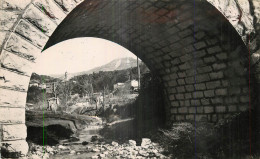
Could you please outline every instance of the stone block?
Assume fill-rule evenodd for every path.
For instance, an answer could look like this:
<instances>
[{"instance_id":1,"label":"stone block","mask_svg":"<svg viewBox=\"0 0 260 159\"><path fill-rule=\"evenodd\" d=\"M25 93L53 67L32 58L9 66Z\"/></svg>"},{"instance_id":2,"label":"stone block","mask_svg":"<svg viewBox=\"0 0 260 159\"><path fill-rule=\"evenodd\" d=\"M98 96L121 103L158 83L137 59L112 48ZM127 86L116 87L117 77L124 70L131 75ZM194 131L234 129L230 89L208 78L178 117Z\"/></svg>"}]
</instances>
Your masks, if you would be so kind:
<instances>
[{"instance_id":1,"label":"stone block","mask_svg":"<svg viewBox=\"0 0 260 159\"><path fill-rule=\"evenodd\" d=\"M173 79L177 79L178 78L177 73L172 73L171 75L170 73L170 78Z\"/></svg>"},{"instance_id":2,"label":"stone block","mask_svg":"<svg viewBox=\"0 0 260 159\"><path fill-rule=\"evenodd\" d=\"M209 54L217 53L222 51L222 49L218 46L213 46L215 47L208 48L207 51Z\"/></svg>"},{"instance_id":3,"label":"stone block","mask_svg":"<svg viewBox=\"0 0 260 159\"><path fill-rule=\"evenodd\" d=\"M212 80L219 79L223 78L224 76L223 72L221 71L217 72L213 72L209 74L209 75Z\"/></svg>"},{"instance_id":4,"label":"stone block","mask_svg":"<svg viewBox=\"0 0 260 159\"><path fill-rule=\"evenodd\" d=\"M241 91L240 87L229 87L228 89L229 95L234 95L242 93L241 92Z\"/></svg>"},{"instance_id":5,"label":"stone block","mask_svg":"<svg viewBox=\"0 0 260 159\"><path fill-rule=\"evenodd\" d=\"M212 106L206 106L208 107L204 107L204 113L208 114L209 113L214 113L214 107Z\"/></svg>"},{"instance_id":6,"label":"stone block","mask_svg":"<svg viewBox=\"0 0 260 159\"><path fill-rule=\"evenodd\" d=\"M232 96L234 97L226 97L225 99L225 103L229 104L238 103L239 101L237 96Z\"/></svg>"},{"instance_id":7,"label":"stone block","mask_svg":"<svg viewBox=\"0 0 260 159\"><path fill-rule=\"evenodd\" d=\"M243 111L241 112L248 110L249 108L249 106L247 105L241 105L239 106L238 107L239 111Z\"/></svg>"},{"instance_id":8,"label":"stone block","mask_svg":"<svg viewBox=\"0 0 260 159\"><path fill-rule=\"evenodd\" d=\"M199 98L205 97L204 96L202 91L201 91L195 91L197 92L193 92L193 98L196 98L194 99Z\"/></svg>"},{"instance_id":9,"label":"stone block","mask_svg":"<svg viewBox=\"0 0 260 159\"><path fill-rule=\"evenodd\" d=\"M0 123L4 124L2 123L11 124L9 123L16 124L14 123L19 124L24 124L25 122L25 108L16 108L0 107Z\"/></svg>"},{"instance_id":10,"label":"stone block","mask_svg":"<svg viewBox=\"0 0 260 159\"><path fill-rule=\"evenodd\" d=\"M179 69L182 70L187 70L191 68L191 65L187 62L181 65L179 65Z\"/></svg>"},{"instance_id":11,"label":"stone block","mask_svg":"<svg viewBox=\"0 0 260 159\"><path fill-rule=\"evenodd\" d=\"M19 15L20 14L16 12L12 12L4 10L0 10L0 30L3 30L8 31L12 29L14 24L17 20Z\"/></svg>"},{"instance_id":12,"label":"stone block","mask_svg":"<svg viewBox=\"0 0 260 159\"><path fill-rule=\"evenodd\" d=\"M4 141L0 143L2 148L6 146L3 146L3 144L10 144L10 145L7 150L7 151L14 152L14 151L17 152L21 152L21 154L26 155L27 155L27 153L29 149L28 145L26 141L27 140L18 140L14 141Z\"/></svg>"},{"instance_id":13,"label":"stone block","mask_svg":"<svg viewBox=\"0 0 260 159\"><path fill-rule=\"evenodd\" d=\"M192 97L191 93L185 93L185 99L191 99Z\"/></svg>"},{"instance_id":14,"label":"stone block","mask_svg":"<svg viewBox=\"0 0 260 159\"><path fill-rule=\"evenodd\" d=\"M1 50L4 44L4 42L8 33L10 32L7 31L0 31L0 48Z\"/></svg>"},{"instance_id":15,"label":"stone block","mask_svg":"<svg viewBox=\"0 0 260 159\"><path fill-rule=\"evenodd\" d=\"M178 86L180 87L176 87L178 93L182 93L186 91L185 90L184 86Z\"/></svg>"},{"instance_id":16,"label":"stone block","mask_svg":"<svg viewBox=\"0 0 260 159\"><path fill-rule=\"evenodd\" d=\"M177 112L177 108L171 108L171 114L176 114Z\"/></svg>"},{"instance_id":17,"label":"stone block","mask_svg":"<svg viewBox=\"0 0 260 159\"><path fill-rule=\"evenodd\" d=\"M0 9L13 11L18 10L20 11L25 9L28 4L30 4L31 0L22 0L24 1L18 0L1 0L0 3Z\"/></svg>"},{"instance_id":18,"label":"stone block","mask_svg":"<svg viewBox=\"0 0 260 159\"><path fill-rule=\"evenodd\" d=\"M207 98L202 98L201 101L202 105L209 105L210 104L210 100Z\"/></svg>"},{"instance_id":19,"label":"stone block","mask_svg":"<svg viewBox=\"0 0 260 159\"><path fill-rule=\"evenodd\" d=\"M199 83L201 84L195 84L194 86L196 90L205 90L206 89L206 85L203 83Z\"/></svg>"},{"instance_id":20,"label":"stone block","mask_svg":"<svg viewBox=\"0 0 260 159\"><path fill-rule=\"evenodd\" d=\"M223 98L217 97L213 98L211 98L211 103L214 104L223 104Z\"/></svg>"},{"instance_id":21,"label":"stone block","mask_svg":"<svg viewBox=\"0 0 260 159\"><path fill-rule=\"evenodd\" d=\"M185 78L186 85L187 84L194 84L195 82L195 81L194 77L189 77Z\"/></svg>"},{"instance_id":22,"label":"stone block","mask_svg":"<svg viewBox=\"0 0 260 159\"><path fill-rule=\"evenodd\" d=\"M43 13L37 8L33 5L31 4L27 9L25 13L23 14L23 18L27 20L44 33L49 36L53 33L57 26L52 20L51 20Z\"/></svg>"},{"instance_id":23,"label":"stone block","mask_svg":"<svg viewBox=\"0 0 260 159\"><path fill-rule=\"evenodd\" d=\"M11 72L4 69L0 68L0 77L4 77L6 79L0 79L0 87L14 90L23 91L27 91L29 82L30 81L30 77L17 74L18 73Z\"/></svg>"},{"instance_id":24,"label":"stone block","mask_svg":"<svg viewBox=\"0 0 260 159\"><path fill-rule=\"evenodd\" d=\"M40 54L41 50L34 46L33 45L22 38L15 34L11 34L6 44L5 48L6 50L15 54L26 59L31 61L35 61L38 55Z\"/></svg>"},{"instance_id":25,"label":"stone block","mask_svg":"<svg viewBox=\"0 0 260 159\"><path fill-rule=\"evenodd\" d=\"M205 56L206 55L206 51L204 50L200 50L198 51L197 51L194 53L196 58L200 58Z\"/></svg>"},{"instance_id":26,"label":"stone block","mask_svg":"<svg viewBox=\"0 0 260 159\"><path fill-rule=\"evenodd\" d=\"M170 95L169 98L171 100L175 100L175 96L174 95Z\"/></svg>"},{"instance_id":27,"label":"stone block","mask_svg":"<svg viewBox=\"0 0 260 159\"><path fill-rule=\"evenodd\" d=\"M211 57L205 57L204 60L206 64L210 63L214 63L216 60L217 59L213 56L209 56Z\"/></svg>"},{"instance_id":28,"label":"stone block","mask_svg":"<svg viewBox=\"0 0 260 159\"><path fill-rule=\"evenodd\" d=\"M63 11L68 13L69 12L73 9L74 9L74 8L77 4L76 5L75 1L71 0L65 0L67 1L61 0L54 0L63 10ZM91 5L91 4L92 3L88 4Z\"/></svg>"},{"instance_id":29,"label":"stone block","mask_svg":"<svg viewBox=\"0 0 260 159\"><path fill-rule=\"evenodd\" d=\"M178 113L183 114L188 112L188 111L187 107L180 107L182 108L178 108Z\"/></svg>"},{"instance_id":30,"label":"stone block","mask_svg":"<svg viewBox=\"0 0 260 159\"><path fill-rule=\"evenodd\" d=\"M220 81L214 81L210 82L207 82L206 85L207 89L214 89L220 87L221 85Z\"/></svg>"},{"instance_id":31,"label":"stone block","mask_svg":"<svg viewBox=\"0 0 260 159\"><path fill-rule=\"evenodd\" d=\"M227 95L227 89L225 88L221 88L223 89L216 89L215 92L216 95L223 96Z\"/></svg>"},{"instance_id":32,"label":"stone block","mask_svg":"<svg viewBox=\"0 0 260 159\"><path fill-rule=\"evenodd\" d=\"M15 140L19 140L23 139L25 140L27 136L27 126L26 128L25 124L18 124L16 125L4 125L2 126L3 132L2 130L3 134L3 141Z\"/></svg>"},{"instance_id":33,"label":"stone block","mask_svg":"<svg viewBox=\"0 0 260 159\"><path fill-rule=\"evenodd\" d=\"M231 106L228 106L228 112L236 112L237 110L237 106L233 105L229 105Z\"/></svg>"},{"instance_id":34,"label":"stone block","mask_svg":"<svg viewBox=\"0 0 260 159\"><path fill-rule=\"evenodd\" d=\"M185 99L184 98L184 94L176 94L175 96L177 100Z\"/></svg>"},{"instance_id":35,"label":"stone block","mask_svg":"<svg viewBox=\"0 0 260 159\"><path fill-rule=\"evenodd\" d=\"M183 79L178 79L177 81L178 85L185 85L185 80Z\"/></svg>"},{"instance_id":36,"label":"stone block","mask_svg":"<svg viewBox=\"0 0 260 159\"><path fill-rule=\"evenodd\" d=\"M197 113L203 113L203 107L197 107Z\"/></svg>"},{"instance_id":37,"label":"stone block","mask_svg":"<svg viewBox=\"0 0 260 159\"><path fill-rule=\"evenodd\" d=\"M224 106L217 106L216 105L215 110L217 113L222 113L226 112L226 107Z\"/></svg>"},{"instance_id":38,"label":"stone block","mask_svg":"<svg viewBox=\"0 0 260 159\"><path fill-rule=\"evenodd\" d=\"M36 4L34 5L45 14L57 24L59 24L66 16L66 15L61 8L56 5L54 1L48 1L36 0L32 3Z\"/></svg>"},{"instance_id":39,"label":"stone block","mask_svg":"<svg viewBox=\"0 0 260 159\"><path fill-rule=\"evenodd\" d=\"M189 107L188 110L189 113L195 114L196 112L196 107Z\"/></svg>"},{"instance_id":40,"label":"stone block","mask_svg":"<svg viewBox=\"0 0 260 159\"><path fill-rule=\"evenodd\" d=\"M12 91L14 90L2 89L0 87L0 108L1 106L16 107L20 107L24 108L26 103L26 98L27 94L26 92Z\"/></svg>"},{"instance_id":41,"label":"stone block","mask_svg":"<svg viewBox=\"0 0 260 159\"><path fill-rule=\"evenodd\" d=\"M199 40L203 38L204 36L205 38L205 33L201 31L199 32L194 35L197 40Z\"/></svg>"},{"instance_id":42,"label":"stone block","mask_svg":"<svg viewBox=\"0 0 260 159\"><path fill-rule=\"evenodd\" d=\"M197 68L198 73L201 73L199 74L204 73L211 72L212 70L211 66L203 66L205 67L201 67Z\"/></svg>"},{"instance_id":43,"label":"stone block","mask_svg":"<svg viewBox=\"0 0 260 159\"><path fill-rule=\"evenodd\" d=\"M185 120L185 115L177 115L175 116L177 121L181 121Z\"/></svg>"},{"instance_id":44,"label":"stone block","mask_svg":"<svg viewBox=\"0 0 260 159\"><path fill-rule=\"evenodd\" d=\"M214 90L208 90L204 91L204 93L205 97L211 97L215 96Z\"/></svg>"},{"instance_id":45,"label":"stone block","mask_svg":"<svg viewBox=\"0 0 260 159\"><path fill-rule=\"evenodd\" d=\"M15 55L6 51L2 51L1 55L0 56L1 67L11 71L15 72L19 74L30 76L31 76L32 70L33 72L33 67L35 64L25 59Z\"/></svg>"},{"instance_id":46,"label":"stone block","mask_svg":"<svg viewBox=\"0 0 260 159\"><path fill-rule=\"evenodd\" d=\"M199 114L200 115L195 115L195 121L207 121L207 115L203 115Z\"/></svg>"},{"instance_id":47,"label":"stone block","mask_svg":"<svg viewBox=\"0 0 260 159\"><path fill-rule=\"evenodd\" d=\"M31 24L26 21L22 19L22 21L21 19L16 27L15 32L23 37L27 40L29 41L36 46L42 49L45 45L49 38L44 34L43 34L41 30L37 29L36 28L31 25L33 24Z\"/></svg>"},{"instance_id":48,"label":"stone block","mask_svg":"<svg viewBox=\"0 0 260 159\"><path fill-rule=\"evenodd\" d=\"M186 54L180 57L181 62L185 62L191 60L192 59L192 55L190 54Z\"/></svg>"},{"instance_id":49,"label":"stone block","mask_svg":"<svg viewBox=\"0 0 260 159\"><path fill-rule=\"evenodd\" d=\"M196 116L189 114L191 115L186 115L186 120L193 121L194 121L195 117Z\"/></svg>"},{"instance_id":50,"label":"stone block","mask_svg":"<svg viewBox=\"0 0 260 159\"><path fill-rule=\"evenodd\" d=\"M196 82L200 83L201 82L205 82L210 80L209 75L207 74L203 74L201 75L197 75L195 76Z\"/></svg>"},{"instance_id":51,"label":"stone block","mask_svg":"<svg viewBox=\"0 0 260 159\"><path fill-rule=\"evenodd\" d=\"M183 78L186 77L186 73L184 72L179 72L178 74L179 78Z\"/></svg>"},{"instance_id":52,"label":"stone block","mask_svg":"<svg viewBox=\"0 0 260 159\"><path fill-rule=\"evenodd\" d=\"M194 44L195 49L199 50L200 49L205 48L207 46L205 42L202 41Z\"/></svg>"},{"instance_id":53,"label":"stone block","mask_svg":"<svg viewBox=\"0 0 260 159\"><path fill-rule=\"evenodd\" d=\"M240 102L243 103L248 103L249 101L249 96L247 95L243 96L240 97Z\"/></svg>"},{"instance_id":54,"label":"stone block","mask_svg":"<svg viewBox=\"0 0 260 159\"><path fill-rule=\"evenodd\" d=\"M172 80L168 82L168 85L171 86L177 86L177 82L174 80Z\"/></svg>"},{"instance_id":55,"label":"stone block","mask_svg":"<svg viewBox=\"0 0 260 159\"><path fill-rule=\"evenodd\" d=\"M199 99L192 99L191 101L191 105L194 106L200 106L201 104Z\"/></svg>"},{"instance_id":56,"label":"stone block","mask_svg":"<svg viewBox=\"0 0 260 159\"><path fill-rule=\"evenodd\" d=\"M171 104L171 106L175 107L179 106L179 102L177 101L172 101Z\"/></svg>"},{"instance_id":57,"label":"stone block","mask_svg":"<svg viewBox=\"0 0 260 159\"><path fill-rule=\"evenodd\" d=\"M224 63L216 63L212 65L214 70L217 71L223 69L227 68L226 67L226 64Z\"/></svg>"},{"instance_id":58,"label":"stone block","mask_svg":"<svg viewBox=\"0 0 260 159\"><path fill-rule=\"evenodd\" d=\"M226 60L227 58L227 53L218 53L220 54L216 54L217 59L220 60Z\"/></svg>"}]
</instances>

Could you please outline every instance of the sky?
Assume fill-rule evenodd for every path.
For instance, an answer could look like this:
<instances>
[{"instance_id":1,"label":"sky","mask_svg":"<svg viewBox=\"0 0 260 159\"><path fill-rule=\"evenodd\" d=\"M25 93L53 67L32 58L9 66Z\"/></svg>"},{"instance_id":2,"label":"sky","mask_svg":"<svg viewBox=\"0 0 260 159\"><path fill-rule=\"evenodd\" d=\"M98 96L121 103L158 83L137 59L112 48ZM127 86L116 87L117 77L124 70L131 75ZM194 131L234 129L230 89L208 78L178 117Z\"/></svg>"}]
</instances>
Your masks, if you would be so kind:
<instances>
[{"instance_id":1,"label":"sky","mask_svg":"<svg viewBox=\"0 0 260 159\"><path fill-rule=\"evenodd\" d=\"M87 71L90 69L106 64L115 59L126 57L130 57L137 58L133 53L121 46L113 42L104 39L96 38L85 37L83 38L77 38L64 41L53 46L43 51L36 61L36 66L34 71L35 73L43 75L62 74L66 72L70 73L74 73L78 72Z\"/></svg>"}]
</instances>

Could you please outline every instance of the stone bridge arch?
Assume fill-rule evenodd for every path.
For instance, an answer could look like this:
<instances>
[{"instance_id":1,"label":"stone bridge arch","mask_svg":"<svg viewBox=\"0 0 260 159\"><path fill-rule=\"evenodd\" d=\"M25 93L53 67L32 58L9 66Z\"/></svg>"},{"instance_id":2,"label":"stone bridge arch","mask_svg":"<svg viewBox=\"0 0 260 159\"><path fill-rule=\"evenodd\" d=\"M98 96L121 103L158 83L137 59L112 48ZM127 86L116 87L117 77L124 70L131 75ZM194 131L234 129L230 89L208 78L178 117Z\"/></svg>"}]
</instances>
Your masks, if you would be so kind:
<instances>
[{"instance_id":1,"label":"stone bridge arch","mask_svg":"<svg viewBox=\"0 0 260 159\"><path fill-rule=\"evenodd\" d=\"M40 56L41 50L64 40L77 37L100 37L118 43L133 52L145 62L151 70L160 76L164 85L164 93L167 98L167 116L169 121L191 120L199 120L203 118L213 122L225 117L230 114L248 109L249 102L248 73L249 69L248 58L252 61L252 77L254 84L254 93L259 94L257 83L260 78L259 53L257 43L259 39L259 13L257 9L258 4L256 0L249 3L239 0L229 0L227 4L217 0L199 1L180 0L179 2L168 0L155 1L139 0L122 1L116 0L84 0L47 0L25 0L21 1L17 0L2 0L0 4L1 20L0 41L1 45L0 92L0 123L1 143L9 143L17 151L21 151L25 154L29 150L26 142L25 105L29 80L35 64L35 59ZM252 47L252 52L248 53L247 46Z\"/></svg>"}]
</instances>

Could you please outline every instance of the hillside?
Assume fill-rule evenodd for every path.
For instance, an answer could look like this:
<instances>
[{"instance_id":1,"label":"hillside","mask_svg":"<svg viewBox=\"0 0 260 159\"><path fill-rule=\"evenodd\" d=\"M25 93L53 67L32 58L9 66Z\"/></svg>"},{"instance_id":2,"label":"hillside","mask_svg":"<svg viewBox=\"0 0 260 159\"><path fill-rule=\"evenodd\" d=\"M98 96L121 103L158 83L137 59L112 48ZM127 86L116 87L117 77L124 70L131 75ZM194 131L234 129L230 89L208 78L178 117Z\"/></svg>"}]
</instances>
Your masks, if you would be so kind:
<instances>
[{"instance_id":1,"label":"hillside","mask_svg":"<svg viewBox=\"0 0 260 159\"><path fill-rule=\"evenodd\" d=\"M126 58L122 58L116 59L108 63L98 67L96 67L87 71L80 72L74 73L69 73L68 76L69 79L75 76L77 76L87 74L97 73L101 71L105 72L119 70L124 70L130 68L137 67L137 63L136 59L135 59L131 57L124 57ZM57 74L53 75L48 75L55 78L57 78L62 76L65 74ZM140 62L141 64L141 61Z\"/></svg>"}]
</instances>

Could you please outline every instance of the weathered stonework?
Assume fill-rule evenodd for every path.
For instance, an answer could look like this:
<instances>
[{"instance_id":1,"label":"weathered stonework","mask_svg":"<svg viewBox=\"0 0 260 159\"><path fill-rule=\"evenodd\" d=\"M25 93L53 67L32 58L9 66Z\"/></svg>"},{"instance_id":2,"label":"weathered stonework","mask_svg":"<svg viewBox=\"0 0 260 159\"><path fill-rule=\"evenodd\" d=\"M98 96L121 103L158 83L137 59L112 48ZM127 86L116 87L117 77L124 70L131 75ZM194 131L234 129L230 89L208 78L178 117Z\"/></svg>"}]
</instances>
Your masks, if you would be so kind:
<instances>
[{"instance_id":1,"label":"weathered stonework","mask_svg":"<svg viewBox=\"0 0 260 159\"><path fill-rule=\"evenodd\" d=\"M26 94L29 78L33 69L34 62L50 37L47 47L64 40L80 37L97 37L107 39L126 47L144 61L152 71L161 77L169 106L169 115L167 119L172 121L191 120L204 120L215 122L233 113L248 110L249 94L247 76L248 72L247 59L248 54L246 48L250 48L252 70L256 71L252 73L256 78L255 83L260 83L260 54L259 50L260 32L260 2L256 0L249 1L243 0L210 0L204 1L196 0L194 9L194 3L188 0L176 1L135 0L129 1L111 0L92 0L83 2L75 11L71 12L82 0L0 0L1 14L0 23L0 61L1 65L0 76L5 78L0 80L0 122L5 131L4 140L10 140L23 139L9 142L16 149L26 154L28 146L25 140L26 127L22 125L12 125L25 122L25 111ZM53 35L53 32L65 17L65 19ZM20 129L23 134L17 134L14 129ZM244 43L240 43L237 33L239 34ZM222 13L226 19L221 16L218 11ZM116 7L117 14L109 14L115 12ZM233 26L237 32L233 33ZM225 29L219 30L223 25ZM229 34L224 30L229 29Z\"/></svg>"},{"instance_id":2,"label":"weathered stonework","mask_svg":"<svg viewBox=\"0 0 260 159\"><path fill-rule=\"evenodd\" d=\"M32 3L34 3L36 7L37 6L39 10L40 10L45 14L57 24L59 24L66 16L66 15L58 5L53 1L48 1L36 0Z\"/></svg>"},{"instance_id":3,"label":"weathered stonework","mask_svg":"<svg viewBox=\"0 0 260 159\"><path fill-rule=\"evenodd\" d=\"M0 97L1 95L0 102L0 107L16 107L25 108L26 100L27 93L26 92L22 92L13 90L5 89L0 88ZM22 116L24 115L22 114L21 114Z\"/></svg>"},{"instance_id":4,"label":"weathered stonework","mask_svg":"<svg viewBox=\"0 0 260 159\"><path fill-rule=\"evenodd\" d=\"M11 53L6 51L2 51L1 56L0 63L1 61L1 67L9 70L13 72L15 72L19 74L26 75L30 77L32 72L32 69L35 64L23 58Z\"/></svg>"},{"instance_id":5,"label":"weathered stonework","mask_svg":"<svg viewBox=\"0 0 260 159\"><path fill-rule=\"evenodd\" d=\"M21 154L27 154L29 148L27 143L26 140L18 140L14 141L4 141L0 143L2 145L6 143L10 144L10 145L7 150L9 150L11 152L15 151L17 152L21 152ZM5 146L0 146L3 147Z\"/></svg>"},{"instance_id":6,"label":"weathered stonework","mask_svg":"<svg viewBox=\"0 0 260 159\"><path fill-rule=\"evenodd\" d=\"M30 4L31 0L22 0L24 1L18 0L1 0L0 3L0 9L9 10L13 11L14 10L23 10L28 6L26 5Z\"/></svg>"},{"instance_id":7,"label":"weathered stonework","mask_svg":"<svg viewBox=\"0 0 260 159\"><path fill-rule=\"evenodd\" d=\"M21 139L25 140L27 136L27 129L25 125L26 124L19 124L15 125L3 125L2 130L3 134L2 139L3 141L18 140L23 140Z\"/></svg>"},{"instance_id":8,"label":"weathered stonework","mask_svg":"<svg viewBox=\"0 0 260 159\"><path fill-rule=\"evenodd\" d=\"M11 72L7 70L0 68L0 77L4 77L4 79L1 79L0 82L0 87L14 90L21 91L27 91L28 87L28 84L30 80L30 77L17 74L18 73ZM18 79L20 80L17 80Z\"/></svg>"},{"instance_id":9,"label":"weathered stonework","mask_svg":"<svg viewBox=\"0 0 260 159\"><path fill-rule=\"evenodd\" d=\"M0 123L3 124L25 124L25 108L16 108L4 107L0 107ZM0 89L2 94L2 90L4 89Z\"/></svg>"},{"instance_id":10,"label":"weathered stonework","mask_svg":"<svg viewBox=\"0 0 260 159\"><path fill-rule=\"evenodd\" d=\"M19 15L19 13L6 11L4 10L0 10L0 26L1 30L5 30L8 31L12 29L13 25L17 20Z\"/></svg>"},{"instance_id":11,"label":"weathered stonework","mask_svg":"<svg viewBox=\"0 0 260 159\"><path fill-rule=\"evenodd\" d=\"M37 8L33 5L31 4L23 15L23 18L27 20L31 23L37 28L47 35L50 36L56 28L58 26L43 13Z\"/></svg>"},{"instance_id":12,"label":"weathered stonework","mask_svg":"<svg viewBox=\"0 0 260 159\"><path fill-rule=\"evenodd\" d=\"M34 62L38 55L41 51L41 50L34 46L30 43L25 40L17 35L13 33L12 33L9 38L7 42L6 41L5 50L6 50L21 57L30 61ZM34 39L33 37L32 39Z\"/></svg>"},{"instance_id":13,"label":"weathered stonework","mask_svg":"<svg viewBox=\"0 0 260 159\"><path fill-rule=\"evenodd\" d=\"M41 49L43 48L45 43L47 42L48 38L45 34L41 33L43 32L41 31L36 28L31 25L33 24L31 24L26 21L22 19L18 24L15 29L15 33L16 33L23 37L30 42ZM33 50L32 52L37 52Z\"/></svg>"}]
</instances>

